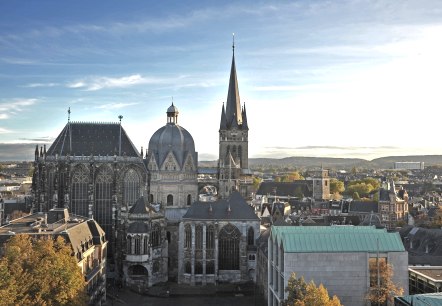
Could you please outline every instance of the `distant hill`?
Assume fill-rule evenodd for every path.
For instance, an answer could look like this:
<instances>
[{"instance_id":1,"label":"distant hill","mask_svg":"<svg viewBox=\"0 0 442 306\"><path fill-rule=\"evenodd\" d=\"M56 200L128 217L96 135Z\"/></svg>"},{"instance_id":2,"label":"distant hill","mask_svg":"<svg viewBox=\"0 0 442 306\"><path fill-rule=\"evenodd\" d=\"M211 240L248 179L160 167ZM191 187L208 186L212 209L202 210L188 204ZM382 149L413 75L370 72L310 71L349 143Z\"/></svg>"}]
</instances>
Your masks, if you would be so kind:
<instances>
[{"instance_id":1,"label":"distant hill","mask_svg":"<svg viewBox=\"0 0 442 306\"><path fill-rule=\"evenodd\" d=\"M391 156L379 158L370 161L356 158L340 158L318 157L290 157L278 159L274 158L249 158L249 165L252 169L260 167L280 167L307 168L322 167L329 169L350 169L354 167L381 169L393 169L393 162L424 162L426 166L442 165L442 155L417 155L415 156ZM215 161L199 161L199 167L217 167L217 162Z\"/></svg>"}]
</instances>

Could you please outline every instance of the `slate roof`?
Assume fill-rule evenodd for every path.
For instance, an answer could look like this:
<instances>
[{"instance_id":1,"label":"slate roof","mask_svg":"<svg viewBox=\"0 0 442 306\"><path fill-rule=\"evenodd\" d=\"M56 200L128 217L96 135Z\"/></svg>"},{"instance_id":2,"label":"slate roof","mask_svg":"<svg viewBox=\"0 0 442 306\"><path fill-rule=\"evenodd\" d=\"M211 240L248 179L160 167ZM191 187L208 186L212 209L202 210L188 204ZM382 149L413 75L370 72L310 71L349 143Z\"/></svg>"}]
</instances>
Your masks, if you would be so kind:
<instances>
[{"instance_id":1,"label":"slate roof","mask_svg":"<svg viewBox=\"0 0 442 306\"><path fill-rule=\"evenodd\" d=\"M193 220L197 219L202 220L246 220L259 221L259 219L254 212L253 208L249 206L242 196L237 192L233 192L227 199L223 199L212 202L202 202L198 201L193 203L189 208L187 212L183 217L183 220L188 219Z\"/></svg>"},{"instance_id":2,"label":"slate roof","mask_svg":"<svg viewBox=\"0 0 442 306\"><path fill-rule=\"evenodd\" d=\"M390 202L390 201L389 192L390 194L389 190L383 189L385 188L381 188L379 191L379 201L386 201Z\"/></svg>"},{"instance_id":3,"label":"slate roof","mask_svg":"<svg viewBox=\"0 0 442 306\"><path fill-rule=\"evenodd\" d=\"M148 233L149 231L149 225L143 222L139 221L137 222L130 223L130 224L127 231L129 233Z\"/></svg>"},{"instance_id":4,"label":"slate roof","mask_svg":"<svg viewBox=\"0 0 442 306\"><path fill-rule=\"evenodd\" d=\"M378 204L377 202L369 201L351 201L349 205L349 213L353 212L362 213L368 213L373 212L377 213L378 211Z\"/></svg>"},{"instance_id":5,"label":"slate roof","mask_svg":"<svg viewBox=\"0 0 442 306\"><path fill-rule=\"evenodd\" d=\"M405 304L400 304L403 305L424 306L438 306L442 305L442 293L426 293L422 294L409 295L405 296L399 297L394 298L404 303L407 303Z\"/></svg>"},{"instance_id":6,"label":"slate roof","mask_svg":"<svg viewBox=\"0 0 442 306\"><path fill-rule=\"evenodd\" d=\"M120 123L97 123L69 122L64 128L50 147L46 154L50 156L62 155L91 156L107 156L119 155L119 151ZM121 156L140 157L138 152L124 130L121 126Z\"/></svg>"},{"instance_id":7,"label":"slate roof","mask_svg":"<svg viewBox=\"0 0 442 306\"><path fill-rule=\"evenodd\" d=\"M409 256L409 265L425 265L442 266L442 229L429 229L410 226L406 226L400 229L400 234L404 242L404 245L408 252Z\"/></svg>"},{"instance_id":8,"label":"slate roof","mask_svg":"<svg viewBox=\"0 0 442 306\"><path fill-rule=\"evenodd\" d=\"M301 226L272 226L272 230L271 237L277 240L278 244L282 242L286 253L325 253L348 252L406 252L398 233L390 233L383 229L377 229L373 227L337 226L311 226L307 227Z\"/></svg>"},{"instance_id":9,"label":"slate roof","mask_svg":"<svg viewBox=\"0 0 442 306\"><path fill-rule=\"evenodd\" d=\"M144 198L145 197L140 197L130 209L129 212L131 214L149 214L149 208Z\"/></svg>"},{"instance_id":10,"label":"slate roof","mask_svg":"<svg viewBox=\"0 0 442 306\"><path fill-rule=\"evenodd\" d=\"M295 193L298 188L301 188L302 192L303 192L304 196L308 197L312 196L312 181L303 180L299 180L294 182L262 182L259 187L256 193L258 195L265 195L269 194L271 195L275 195L275 189L276 191L276 196L286 196L295 197Z\"/></svg>"}]
</instances>

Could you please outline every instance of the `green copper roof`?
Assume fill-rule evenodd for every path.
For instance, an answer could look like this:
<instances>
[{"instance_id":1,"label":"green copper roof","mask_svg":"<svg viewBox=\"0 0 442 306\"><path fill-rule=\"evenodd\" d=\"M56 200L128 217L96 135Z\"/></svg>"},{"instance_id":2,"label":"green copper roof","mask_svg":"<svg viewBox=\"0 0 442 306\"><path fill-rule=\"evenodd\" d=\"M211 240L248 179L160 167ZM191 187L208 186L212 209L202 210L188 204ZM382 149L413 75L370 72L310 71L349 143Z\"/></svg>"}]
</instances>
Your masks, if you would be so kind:
<instances>
[{"instance_id":1,"label":"green copper roof","mask_svg":"<svg viewBox=\"0 0 442 306\"><path fill-rule=\"evenodd\" d=\"M383 229L376 229L375 227L363 226L310 226L306 227L300 226L272 226L271 233L272 239L277 241L278 246L282 243L286 253L307 253L320 252L324 253L341 252L404 252L405 250L400 237L399 233L390 233Z\"/></svg>"}]
</instances>

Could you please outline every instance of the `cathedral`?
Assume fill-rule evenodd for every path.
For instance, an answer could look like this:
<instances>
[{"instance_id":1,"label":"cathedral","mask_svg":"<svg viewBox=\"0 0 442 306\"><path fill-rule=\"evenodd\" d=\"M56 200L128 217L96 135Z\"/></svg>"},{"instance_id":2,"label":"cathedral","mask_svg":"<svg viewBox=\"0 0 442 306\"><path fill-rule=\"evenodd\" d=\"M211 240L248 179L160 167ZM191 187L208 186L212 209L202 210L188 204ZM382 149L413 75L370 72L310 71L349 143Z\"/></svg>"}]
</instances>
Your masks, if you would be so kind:
<instances>
[{"instance_id":1,"label":"cathedral","mask_svg":"<svg viewBox=\"0 0 442 306\"><path fill-rule=\"evenodd\" d=\"M219 156L217 170L218 201L212 202L198 202L198 156L193 138L189 132L178 124L179 110L173 103L167 110L166 124L155 132L150 138L146 152L136 150L120 121L116 123L71 122L69 113L68 122L50 147L36 147L32 188L34 212L46 212L53 208L68 208L72 215L84 216L96 220L104 229L108 242L108 276L118 283L143 290L160 282L173 281L195 285L208 283L249 281L254 279L256 249L255 241L259 232L259 220L243 198L250 193L251 173L248 167L248 126L245 106L240 103L234 53L233 52L227 101L222 107L219 135Z\"/></svg>"}]
</instances>

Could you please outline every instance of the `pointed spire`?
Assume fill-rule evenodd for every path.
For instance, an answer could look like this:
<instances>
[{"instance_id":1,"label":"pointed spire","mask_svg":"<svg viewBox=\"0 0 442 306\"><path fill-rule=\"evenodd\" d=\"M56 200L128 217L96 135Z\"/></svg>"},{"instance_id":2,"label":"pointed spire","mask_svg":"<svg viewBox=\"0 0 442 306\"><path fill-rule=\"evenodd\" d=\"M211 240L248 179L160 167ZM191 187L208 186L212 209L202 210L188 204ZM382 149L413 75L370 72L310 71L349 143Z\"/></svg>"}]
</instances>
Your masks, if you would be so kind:
<instances>
[{"instance_id":1,"label":"pointed spire","mask_svg":"<svg viewBox=\"0 0 442 306\"><path fill-rule=\"evenodd\" d=\"M232 48L233 52L230 76L228 93L226 107L226 117L229 124L236 120L236 125L243 123L242 122L240 99L237 78L235 62L234 53L234 49L235 47L233 42Z\"/></svg>"},{"instance_id":2,"label":"pointed spire","mask_svg":"<svg viewBox=\"0 0 442 306\"><path fill-rule=\"evenodd\" d=\"M220 126L220 130L224 130L227 129L227 122L225 110L224 103L224 101L222 107L222 112Z\"/></svg>"},{"instance_id":3,"label":"pointed spire","mask_svg":"<svg viewBox=\"0 0 442 306\"><path fill-rule=\"evenodd\" d=\"M247 130L249 129L248 127L247 118L246 109L245 102L243 107L242 114L242 128L243 130Z\"/></svg>"},{"instance_id":4,"label":"pointed spire","mask_svg":"<svg viewBox=\"0 0 442 306\"><path fill-rule=\"evenodd\" d=\"M38 145L37 143L35 150L35 159L37 159L39 155Z\"/></svg>"}]
</instances>

